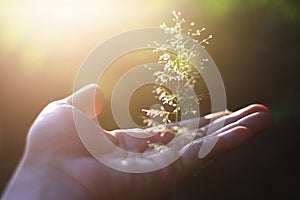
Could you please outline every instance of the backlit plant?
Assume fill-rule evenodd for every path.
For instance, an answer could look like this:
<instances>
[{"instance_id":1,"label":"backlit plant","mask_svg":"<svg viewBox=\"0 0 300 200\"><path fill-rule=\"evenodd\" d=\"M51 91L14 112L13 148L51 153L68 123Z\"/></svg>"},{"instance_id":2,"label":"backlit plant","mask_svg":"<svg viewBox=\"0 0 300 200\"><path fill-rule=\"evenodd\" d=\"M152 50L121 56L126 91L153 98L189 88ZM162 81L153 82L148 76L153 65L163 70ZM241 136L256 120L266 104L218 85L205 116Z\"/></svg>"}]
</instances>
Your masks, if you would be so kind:
<instances>
[{"instance_id":1,"label":"backlit plant","mask_svg":"<svg viewBox=\"0 0 300 200\"><path fill-rule=\"evenodd\" d=\"M193 104L199 106L201 98L199 94L196 96L189 96L188 91L194 89L200 76L199 72L192 63L193 58L197 57L197 51L195 46L187 46L189 39L199 44L204 48L212 37L211 35L204 39L199 41L197 39L206 28L199 29L195 29L195 22L188 22L182 17L180 12L172 11L173 16L172 20L174 24L170 27L163 23L159 26L170 38L163 44L155 42L156 48L152 51L160 54L157 62L163 66L161 70L155 70L153 74L156 84L154 87L153 92L155 96L162 104L157 108L143 109L141 110L146 113L143 122L149 127L156 126L160 124L167 124L173 122L177 122L180 120L180 116L190 114L197 114L197 110L193 109ZM170 129L163 125L157 131L162 132L162 137L166 131L176 134L188 131L185 127L172 126ZM163 85L171 84L175 85L175 90L171 91ZM203 68L208 59L203 59L201 66ZM155 148L160 148L160 145L150 144L149 145Z\"/></svg>"}]
</instances>

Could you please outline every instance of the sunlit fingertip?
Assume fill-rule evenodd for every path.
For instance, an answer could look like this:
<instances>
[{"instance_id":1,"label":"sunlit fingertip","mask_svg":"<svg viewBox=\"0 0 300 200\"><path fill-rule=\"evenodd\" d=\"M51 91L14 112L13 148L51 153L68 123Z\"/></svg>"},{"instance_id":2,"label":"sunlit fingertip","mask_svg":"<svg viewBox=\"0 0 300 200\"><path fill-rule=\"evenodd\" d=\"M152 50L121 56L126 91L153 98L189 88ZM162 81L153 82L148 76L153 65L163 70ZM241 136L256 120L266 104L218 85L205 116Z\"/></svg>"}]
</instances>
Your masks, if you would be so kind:
<instances>
[{"instance_id":1,"label":"sunlit fingertip","mask_svg":"<svg viewBox=\"0 0 300 200\"><path fill-rule=\"evenodd\" d=\"M213 119L219 117L221 117L225 115L229 114L231 113L227 110L223 111L222 111L214 113L209 114L204 116L204 119L209 119L207 120Z\"/></svg>"}]
</instances>

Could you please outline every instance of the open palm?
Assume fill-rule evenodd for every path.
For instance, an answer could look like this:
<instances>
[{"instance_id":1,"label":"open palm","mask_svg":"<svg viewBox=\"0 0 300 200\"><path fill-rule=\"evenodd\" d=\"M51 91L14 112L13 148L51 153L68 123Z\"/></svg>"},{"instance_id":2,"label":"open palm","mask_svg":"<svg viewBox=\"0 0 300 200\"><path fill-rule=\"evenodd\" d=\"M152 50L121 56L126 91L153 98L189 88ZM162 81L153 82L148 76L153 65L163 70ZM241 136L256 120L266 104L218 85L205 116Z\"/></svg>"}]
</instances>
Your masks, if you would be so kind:
<instances>
[{"instance_id":1,"label":"open palm","mask_svg":"<svg viewBox=\"0 0 300 200\"><path fill-rule=\"evenodd\" d=\"M100 90L94 85L90 85L69 97L49 104L41 113L29 131L28 144L22 161L4 197L24 198L24 195L16 195L15 191L19 189L18 193L22 194L19 180L26 179L29 184L47 180L47 185L39 184L44 190L38 193L33 191L29 194L28 199L142 199L165 198L170 195L174 184L178 184L187 179L204 165L206 161L221 155L238 146L251 138L255 134L268 127L271 123L269 110L264 106L256 104L247 107L235 112L222 112L198 119L185 120L179 124L168 124L168 131L163 134L152 129L135 129L108 131L103 130L92 120L101 112L103 105L103 96ZM98 146L93 148L99 152L99 158L88 148L83 145L82 140L90 142L93 138L93 133L99 137L99 132L106 136L102 141L98 141ZM203 158L199 159L199 149L207 142L209 138L217 138L216 143L210 152ZM175 137L172 131L174 127L183 126L197 123L197 128ZM79 116L81 125L91 137L86 139L78 135L78 126L74 121L74 113ZM214 131L208 135L203 137L187 137L196 133L207 134L208 129ZM162 150L155 150L149 148L149 144L159 143ZM133 169L145 169L145 173L134 173ZM147 134L151 136L142 138L134 136ZM79 104L73 104L73 98L79 99ZM109 163L98 162L102 159ZM219 126L218 123L224 123L224 126ZM119 166L114 169L108 166ZM109 146L106 142L111 141ZM26 191L26 187L22 188Z\"/></svg>"}]
</instances>

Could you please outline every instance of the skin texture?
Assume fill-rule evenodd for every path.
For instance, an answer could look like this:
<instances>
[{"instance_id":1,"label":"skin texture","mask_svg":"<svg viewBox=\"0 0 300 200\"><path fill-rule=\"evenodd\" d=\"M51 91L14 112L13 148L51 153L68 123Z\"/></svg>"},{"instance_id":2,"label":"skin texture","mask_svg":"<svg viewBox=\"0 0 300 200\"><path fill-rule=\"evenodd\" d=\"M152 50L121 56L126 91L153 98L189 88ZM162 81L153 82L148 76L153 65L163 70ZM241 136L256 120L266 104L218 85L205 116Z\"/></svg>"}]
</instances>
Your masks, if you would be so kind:
<instances>
[{"instance_id":1,"label":"skin texture","mask_svg":"<svg viewBox=\"0 0 300 200\"><path fill-rule=\"evenodd\" d=\"M214 130L210 137L218 137L218 142L206 157L199 159L198 154L200 147L206 142L204 137L187 142L175 151L170 145L176 139L172 133L166 133L162 138L159 133L146 139L133 137L129 130L103 131L113 144L129 152L137 152L142 153L150 150L147 141L158 142L165 145L167 151L163 155L158 151L153 151L149 162L149 157L133 158L131 154L121 155L115 155L115 149L106 148L102 150L113 160L120 163L125 159L130 163L132 159L140 165L148 165L164 162L173 153L180 153L181 157L175 162L159 170L147 173L125 173L108 167L95 159L87 150L82 143L77 133L73 118L73 112L76 112L83 117L87 127L102 129L93 120L101 111L104 105L104 97L100 89L95 85L91 84L67 98L50 103L40 114L32 126L28 134L26 149L22 159L4 194L3 199L111 199L154 199L170 197L174 184L182 183L195 173L201 174L201 169L208 160L216 158L246 142L254 136L271 125L270 111L265 106L256 104L248 106L235 112L221 112L199 119L193 119L182 122L187 125L195 120L199 123L199 128L195 132L205 132L209 126L214 126L221 119L226 120L223 128ZM135 130L135 132L143 134L147 130ZM72 103L76 97L77 104ZM90 106L95 104L95 109ZM176 125L171 123L170 127Z\"/></svg>"}]
</instances>

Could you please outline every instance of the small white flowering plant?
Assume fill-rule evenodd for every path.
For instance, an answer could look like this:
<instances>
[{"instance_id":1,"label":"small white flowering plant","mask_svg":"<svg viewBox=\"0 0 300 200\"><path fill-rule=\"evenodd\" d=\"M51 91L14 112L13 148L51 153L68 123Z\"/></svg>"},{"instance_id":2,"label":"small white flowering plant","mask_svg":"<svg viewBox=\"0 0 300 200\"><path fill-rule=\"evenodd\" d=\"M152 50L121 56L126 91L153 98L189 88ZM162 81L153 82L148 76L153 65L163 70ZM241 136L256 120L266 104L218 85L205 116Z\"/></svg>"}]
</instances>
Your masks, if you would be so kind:
<instances>
[{"instance_id":1,"label":"small white flowering plant","mask_svg":"<svg viewBox=\"0 0 300 200\"><path fill-rule=\"evenodd\" d=\"M156 126L160 124L167 124L173 122L177 122L181 120L180 116L190 114L197 114L197 110L193 109L193 104L199 106L201 97L198 93L197 96L189 96L188 90L189 91L194 89L200 76L200 72L195 67L191 61L197 56L197 51L194 47L186 45L190 39L191 40L199 44L204 48L212 37L212 34L200 41L197 39L206 28L199 29L195 29L195 22L188 22L181 16L181 12L172 11L173 16L172 20L174 25L170 27L164 22L160 26L169 37L163 45L154 41L156 48L152 51L160 54L157 62L163 66L161 70L154 70L153 76L155 77L155 85L153 89L154 96L162 103L159 107L141 110L146 113L143 122L149 127ZM163 129L158 130L163 133L162 134L168 131L172 133L177 134L187 130L183 127L174 126L171 128L166 128L169 126L163 126ZM169 84L175 85L175 90L171 91L163 85L171 85ZM202 68L204 67L204 63L208 59L203 59Z\"/></svg>"}]
</instances>

